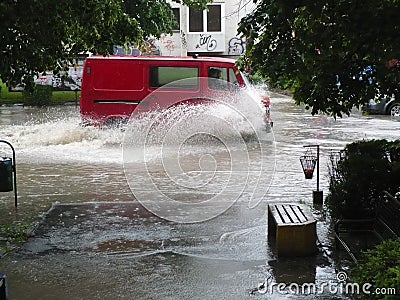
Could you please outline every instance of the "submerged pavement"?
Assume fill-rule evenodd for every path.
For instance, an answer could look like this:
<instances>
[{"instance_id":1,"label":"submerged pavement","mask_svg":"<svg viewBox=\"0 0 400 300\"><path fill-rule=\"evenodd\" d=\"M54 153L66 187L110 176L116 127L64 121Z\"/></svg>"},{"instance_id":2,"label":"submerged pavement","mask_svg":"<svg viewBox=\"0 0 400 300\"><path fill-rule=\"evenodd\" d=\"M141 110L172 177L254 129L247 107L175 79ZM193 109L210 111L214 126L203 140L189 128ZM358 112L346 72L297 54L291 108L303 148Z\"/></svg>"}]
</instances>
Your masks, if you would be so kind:
<instances>
[{"instance_id":1,"label":"submerged pavement","mask_svg":"<svg viewBox=\"0 0 400 300\"><path fill-rule=\"evenodd\" d=\"M10 299L335 299L347 298L338 288L338 275L347 270L350 259L335 252L330 219L325 207L313 207L311 196L316 180L305 180L298 158L304 154L304 145L321 145L320 188L328 195L329 154L334 150L341 150L346 144L356 140L380 138L393 139L398 138L399 121L386 116L366 117L359 113L337 120L322 115L312 116L303 108L295 105L289 97L272 96L271 100L274 124L274 141L260 139L265 147L265 165L259 165L258 142L248 148L255 170L272 170L257 177L254 172L246 172L244 177L236 176L230 191L240 192L240 199L224 213L208 221L188 224L168 222L148 212L135 199L128 185L121 161L121 131L85 128L79 127L79 111L69 108L51 108L44 110L29 108L1 108L2 113L10 115L10 123L0 128L2 135L10 138L17 150L19 207L18 215L10 213L15 209L6 192L0 195L1 224L10 224L15 221L29 222L45 212L55 203L37 229L36 233L16 252L11 252L0 260L0 272L8 275ZM267 239L266 204L277 202L293 202L310 206L317 221L318 255L291 259L276 257L273 244ZM226 167L229 159L207 142L200 145L195 143L186 145L183 169L190 176L185 178L174 172L177 182L198 184L196 175L201 168L213 171L213 158L217 166ZM208 196L218 194L222 181L213 180L210 189L200 193L175 189L158 169L153 167L152 173L162 191L183 203L188 199L203 200L192 195ZM248 210L252 190L266 194L257 207ZM139 186L143 185L144 168L133 168L133 175ZM170 154L167 166L176 167L174 152L165 147L162 154ZM305 295L295 287L317 287L315 292ZM286 284L283 290L277 291L277 283ZM34 114L38 121L25 123ZM152 153L158 158L159 151L156 147ZM230 133L230 126L226 126L224 133ZM227 193L226 200L231 200L231 193ZM329 290L329 283L336 284ZM154 192L150 187L146 192Z\"/></svg>"},{"instance_id":2,"label":"submerged pavement","mask_svg":"<svg viewBox=\"0 0 400 300\"><path fill-rule=\"evenodd\" d=\"M309 299L346 298L341 294L331 295L329 291L319 291L293 294L287 287L291 284L301 285L311 283L316 284L336 280L335 263L330 255L332 248L329 244L329 234L325 214L317 207L312 210L317 218L319 240L326 244L319 244L319 253L310 257L290 258L279 258L275 255L273 241L268 242L265 219L255 220L253 226L230 231L226 230L230 220L234 219L235 207L218 218L203 223L181 224L166 221L150 213L137 202L95 202L76 204L54 204L44 217L33 236L15 253L7 256L2 260L2 271L8 275L10 299L268 299L292 299L305 298ZM287 283L286 290L278 292L274 283ZM222 230L215 231L216 226Z\"/></svg>"}]
</instances>

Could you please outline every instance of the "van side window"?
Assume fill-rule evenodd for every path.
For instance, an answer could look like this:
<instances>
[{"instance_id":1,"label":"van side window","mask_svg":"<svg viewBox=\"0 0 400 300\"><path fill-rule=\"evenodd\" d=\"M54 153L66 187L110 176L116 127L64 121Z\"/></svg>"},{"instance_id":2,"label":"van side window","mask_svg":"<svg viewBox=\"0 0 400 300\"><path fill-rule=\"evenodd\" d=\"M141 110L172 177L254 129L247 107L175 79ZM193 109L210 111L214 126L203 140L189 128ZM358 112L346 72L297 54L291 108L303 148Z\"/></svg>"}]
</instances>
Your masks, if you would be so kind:
<instances>
[{"instance_id":1,"label":"van side window","mask_svg":"<svg viewBox=\"0 0 400 300\"><path fill-rule=\"evenodd\" d=\"M197 89L198 85L198 68L196 67L165 66L151 66L149 74L149 82L151 88L157 88L168 84L168 88L187 89ZM185 78L187 80L181 80Z\"/></svg>"}]
</instances>

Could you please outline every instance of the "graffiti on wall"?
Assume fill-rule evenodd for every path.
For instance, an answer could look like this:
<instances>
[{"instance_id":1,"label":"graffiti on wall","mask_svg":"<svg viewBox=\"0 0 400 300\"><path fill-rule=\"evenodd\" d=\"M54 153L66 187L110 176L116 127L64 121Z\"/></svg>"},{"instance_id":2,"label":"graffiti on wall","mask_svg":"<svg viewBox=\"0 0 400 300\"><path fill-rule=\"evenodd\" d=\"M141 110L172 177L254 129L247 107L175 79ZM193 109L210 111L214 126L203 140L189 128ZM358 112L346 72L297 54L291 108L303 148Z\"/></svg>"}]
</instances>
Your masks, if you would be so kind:
<instances>
[{"instance_id":1,"label":"graffiti on wall","mask_svg":"<svg viewBox=\"0 0 400 300\"><path fill-rule=\"evenodd\" d=\"M169 36L167 36L163 34L160 38L159 41L162 45L164 49L165 48L168 51L170 55L175 51L176 47L175 42L173 38Z\"/></svg>"},{"instance_id":2,"label":"graffiti on wall","mask_svg":"<svg viewBox=\"0 0 400 300\"><path fill-rule=\"evenodd\" d=\"M113 48L113 54L116 55L129 55L133 56L148 55L161 55L161 52L158 46L156 46L155 41L154 39L149 39L145 41L140 45L136 45L130 44L125 46L115 45Z\"/></svg>"},{"instance_id":3,"label":"graffiti on wall","mask_svg":"<svg viewBox=\"0 0 400 300\"><path fill-rule=\"evenodd\" d=\"M187 48L187 40L186 35L182 30L180 31L181 39L182 48L185 49Z\"/></svg>"},{"instance_id":4,"label":"graffiti on wall","mask_svg":"<svg viewBox=\"0 0 400 300\"><path fill-rule=\"evenodd\" d=\"M211 34L200 34L198 44L196 45L196 49L206 49L206 51L211 51L215 50L217 46L217 42L216 39L213 38Z\"/></svg>"},{"instance_id":5,"label":"graffiti on wall","mask_svg":"<svg viewBox=\"0 0 400 300\"><path fill-rule=\"evenodd\" d=\"M169 54L172 54L173 51L174 53L175 47L176 49L174 40L170 39L166 39L163 43L165 49L166 48L169 52Z\"/></svg>"},{"instance_id":6,"label":"graffiti on wall","mask_svg":"<svg viewBox=\"0 0 400 300\"><path fill-rule=\"evenodd\" d=\"M246 40L241 38L235 37L234 37L230 39L228 43L228 54L231 55L240 55L244 53L246 45Z\"/></svg>"}]
</instances>

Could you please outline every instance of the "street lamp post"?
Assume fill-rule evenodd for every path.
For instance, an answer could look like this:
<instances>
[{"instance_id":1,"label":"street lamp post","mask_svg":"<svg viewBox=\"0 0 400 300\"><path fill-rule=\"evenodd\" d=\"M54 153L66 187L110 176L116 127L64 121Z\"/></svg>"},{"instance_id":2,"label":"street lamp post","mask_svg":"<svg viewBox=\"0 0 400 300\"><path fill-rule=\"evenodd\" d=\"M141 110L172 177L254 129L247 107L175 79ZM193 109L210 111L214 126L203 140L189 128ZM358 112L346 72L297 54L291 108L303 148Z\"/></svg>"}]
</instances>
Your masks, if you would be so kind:
<instances>
[{"instance_id":1,"label":"street lamp post","mask_svg":"<svg viewBox=\"0 0 400 300\"><path fill-rule=\"evenodd\" d=\"M317 149L317 153L316 157L310 150L311 149L307 149L306 153L301 157L300 156L300 160L305 176L306 179L312 179L314 170L316 165L317 181L317 190L313 192L313 203L316 204L322 204L323 202L323 191L319 191L319 155L320 157L319 145L306 145L302 147L309 148L315 148Z\"/></svg>"}]
</instances>

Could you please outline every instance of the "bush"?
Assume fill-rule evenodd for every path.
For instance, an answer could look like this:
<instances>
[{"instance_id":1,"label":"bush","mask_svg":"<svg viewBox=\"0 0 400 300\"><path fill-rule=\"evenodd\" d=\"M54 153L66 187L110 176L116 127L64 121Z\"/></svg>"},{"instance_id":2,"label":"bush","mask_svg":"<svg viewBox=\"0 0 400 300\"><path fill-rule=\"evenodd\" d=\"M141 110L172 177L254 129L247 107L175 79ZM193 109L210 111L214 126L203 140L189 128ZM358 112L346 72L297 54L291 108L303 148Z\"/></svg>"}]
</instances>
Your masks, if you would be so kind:
<instances>
[{"instance_id":1,"label":"bush","mask_svg":"<svg viewBox=\"0 0 400 300\"><path fill-rule=\"evenodd\" d=\"M326 200L327 205L332 215L335 219L346 218L369 218L374 216L375 210L375 203L380 200L384 196L383 191L385 190L394 195L399 189L398 177L400 179L400 140L391 142L384 140L372 140L370 141L362 141L353 143L346 146L336 167L334 177L331 173L329 188L329 193Z\"/></svg>"},{"instance_id":2,"label":"bush","mask_svg":"<svg viewBox=\"0 0 400 300\"><path fill-rule=\"evenodd\" d=\"M395 240L388 240L363 253L361 259L357 265L353 267L350 274L352 281L357 283L361 286L366 283L368 283L372 285L370 289L371 294L368 295L368 299L397 299L400 292L400 239ZM385 288L387 292L390 289L395 289L397 295L386 295L386 298L381 294L373 294L375 288Z\"/></svg>"},{"instance_id":3,"label":"bush","mask_svg":"<svg viewBox=\"0 0 400 300\"><path fill-rule=\"evenodd\" d=\"M46 85L36 85L34 86L33 91L27 90L29 89L23 91L24 104L30 106L45 106L50 104L52 96L52 86Z\"/></svg>"}]
</instances>

